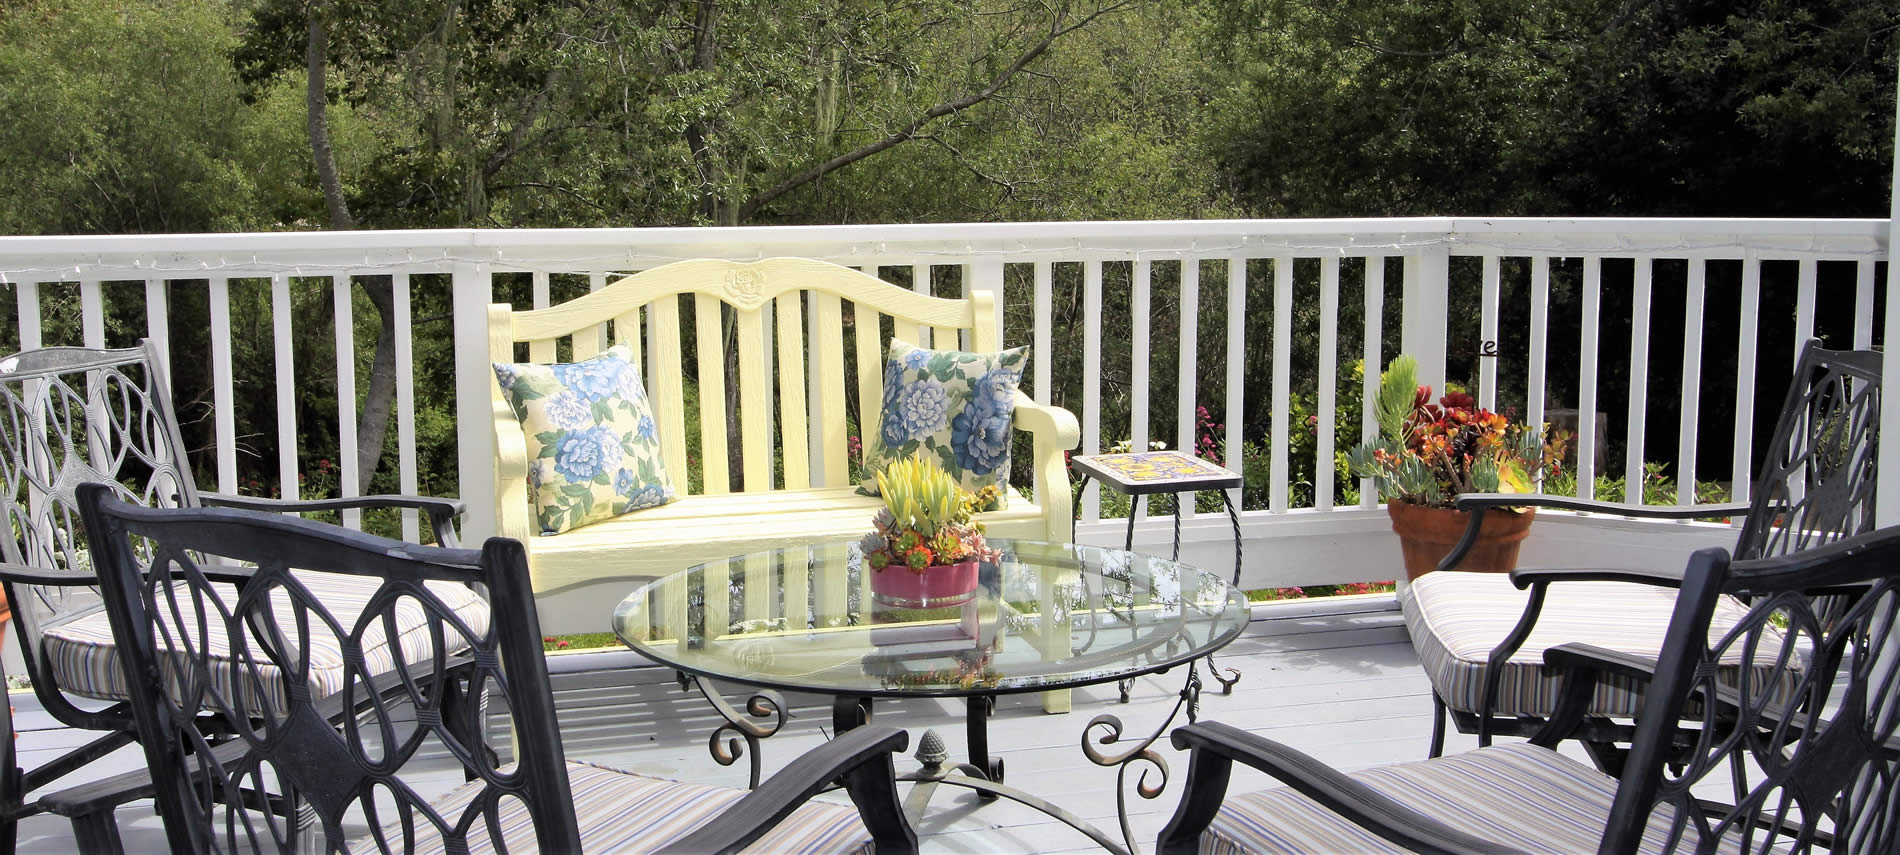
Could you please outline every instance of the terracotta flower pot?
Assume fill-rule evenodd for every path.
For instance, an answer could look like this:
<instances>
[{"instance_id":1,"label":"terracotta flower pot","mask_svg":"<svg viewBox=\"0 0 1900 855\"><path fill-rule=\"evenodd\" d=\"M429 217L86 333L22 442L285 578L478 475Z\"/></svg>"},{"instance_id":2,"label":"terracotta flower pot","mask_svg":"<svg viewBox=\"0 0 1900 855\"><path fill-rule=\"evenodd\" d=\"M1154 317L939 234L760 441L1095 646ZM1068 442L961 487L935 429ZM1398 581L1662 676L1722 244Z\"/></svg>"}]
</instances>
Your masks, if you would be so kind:
<instances>
[{"instance_id":1,"label":"terracotta flower pot","mask_svg":"<svg viewBox=\"0 0 1900 855\"><path fill-rule=\"evenodd\" d=\"M1462 537L1469 522L1470 513L1456 509L1436 508L1396 501L1386 504L1393 530L1398 534L1408 581L1434 570ZM1487 572L1507 572L1515 568L1519 549L1534 519L1534 507L1515 512L1488 511L1482 524L1478 541L1456 569L1462 571Z\"/></svg>"},{"instance_id":2,"label":"terracotta flower pot","mask_svg":"<svg viewBox=\"0 0 1900 855\"><path fill-rule=\"evenodd\" d=\"M900 564L887 565L873 571L872 586L874 596L880 603L906 608L935 608L962 604L971 598L978 584L980 562L975 557L954 564L929 566L920 572Z\"/></svg>"}]
</instances>

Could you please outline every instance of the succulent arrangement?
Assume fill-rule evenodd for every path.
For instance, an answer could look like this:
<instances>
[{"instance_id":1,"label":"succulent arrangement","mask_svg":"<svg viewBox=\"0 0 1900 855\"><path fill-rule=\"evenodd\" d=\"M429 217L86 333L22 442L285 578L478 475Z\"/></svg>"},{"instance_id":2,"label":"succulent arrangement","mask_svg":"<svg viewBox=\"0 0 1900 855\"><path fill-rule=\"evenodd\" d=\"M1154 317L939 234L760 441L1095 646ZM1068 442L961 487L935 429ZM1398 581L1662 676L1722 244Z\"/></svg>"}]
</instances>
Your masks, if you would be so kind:
<instances>
[{"instance_id":1,"label":"succulent arrangement","mask_svg":"<svg viewBox=\"0 0 1900 855\"><path fill-rule=\"evenodd\" d=\"M1452 392L1431 403L1431 387L1416 385L1416 361L1404 355L1394 358L1382 376L1377 402L1380 436L1377 442L1361 444L1347 453L1353 475L1375 478L1382 499L1433 507L1452 507L1458 493L1529 492L1548 466L1563 458L1562 438L1554 436L1547 444L1542 427L1515 423L1506 415L1479 408L1470 394Z\"/></svg>"},{"instance_id":2,"label":"succulent arrangement","mask_svg":"<svg viewBox=\"0 0 1900 855\"><path fill-rule=\"evenodd\" d=\"M863 539L861 545L869 567L904 565L919 573L931 566L957 563L976 555L983 547L982 525L973 518L979 509L993 505L1001 495L997 487L989 486L974 494L966 490L934 460L924 456L896 461L874 477L885 505L873 519L874 530Z\"/></svg>"}]
</instances>

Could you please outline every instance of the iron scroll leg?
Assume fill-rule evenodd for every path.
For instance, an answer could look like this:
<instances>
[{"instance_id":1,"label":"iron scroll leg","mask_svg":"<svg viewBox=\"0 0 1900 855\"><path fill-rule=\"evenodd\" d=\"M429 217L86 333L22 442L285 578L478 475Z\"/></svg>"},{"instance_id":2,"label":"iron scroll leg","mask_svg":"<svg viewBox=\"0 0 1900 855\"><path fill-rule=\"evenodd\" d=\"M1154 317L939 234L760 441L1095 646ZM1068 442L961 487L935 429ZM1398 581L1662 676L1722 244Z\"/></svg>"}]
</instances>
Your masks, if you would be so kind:
<instances>
[{"instance_id":1,"label":"iron scroll leg","mask_svg":"<svg viewBox=\"0 0 1900 855\"><path fill-rule=\"evenodd\" d=\"M841 695L835 698L833 704L833 720L834 732L840 734L858 727L868 724L872 716L872 698Z\"/></svg>"},{"instance_id":2,"label":"iron scroll leg","mask_svg":"<svg viewBox=\"0 0 1900 855\"><path fill-rule=\"evenodd\" d=\"M1080 747L1089 760L1099 766L1117 768L1116 788L1117 812L1123 839L1123 852L1139 853L1129 820L1127 798L1127 775L1136 763L1148 764L1140 772L1135 783L1136 794L1147 800L1158 798L1166 788L1170 772L1165 757L1152 746L1169 730L1175 721L1185 710L1190 724L1197 719L1202 682L1195 662L1190 660L1187 676L1176 704L1164 721L1151 734L1125 751L1113 754L1098 747L1114 745L1122 741L1124 726L1118 716L1104 713L1093 718L1084 729ZM1157 773L1157 779L1150 782L1150 772Z\"/></svg>"},{"instance_id":3,"label":"iron scroll leg","mask_svg":"<svg viewBox=\"0 0 1900 855\"><path fill-rule=\"evenodd\" d=\"M995 783L1003 783L1005 771L1003 759L989 754L987 723L994 710L994 697L985 694L967 697L966 735L972 765L981 770L984 778ZM980 797L987 801L997 798L994 794L980 793Z\"/></svg>"},{"instance_id":4,"label":"iron scroll leg","mask_svg":"<svg viewBox=\"0 0 1900 855\"><path fill-rule=\"evenodd\" d=\"M749 787L757 788L761 779L760 741L776 734L788 718L787 706L780 693L767 689L756 690L747 698L743 714L725 701L706 679L683 672L676 672L682 688L695 687L725 722L710 734L708 744L713 759L722 766L730 766L744 755L749 761Z\"/></svg>"}]
</instances>

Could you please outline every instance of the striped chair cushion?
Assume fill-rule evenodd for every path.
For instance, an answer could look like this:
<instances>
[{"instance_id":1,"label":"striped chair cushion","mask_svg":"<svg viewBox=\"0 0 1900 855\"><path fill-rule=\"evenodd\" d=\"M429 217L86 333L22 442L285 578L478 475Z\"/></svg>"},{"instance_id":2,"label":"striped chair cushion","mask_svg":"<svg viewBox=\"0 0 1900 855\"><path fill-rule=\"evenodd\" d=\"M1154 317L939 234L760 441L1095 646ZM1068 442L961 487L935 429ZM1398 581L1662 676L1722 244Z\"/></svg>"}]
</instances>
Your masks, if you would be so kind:
<instances>
[{"instance_id":1,"label":"striped chair cushion","mask_svg":"<svg viewBox=\"0 0 1900 855\"><path fill-rule=\"evenodd\" d=\"M1536 625L1524 644L1505 664L1494 714L1547 716L1554 708L1560 682L1542 666L1546 648L1575 641L1652 659L1659 655L1677 595L1675 590L1625 582L1575 582L1552 583ZM1504 573L1432 572L1414 581L1400 598L1404 619L1417 653L1438 695L1454 710L1476 713L1481 705L1485 665L1490 652L1509 634L1521 617L1530 594L1514 587ZM1643 686L1628 680L1612 678L1600 682L1589 709L1593 715L1631 719L1641 711ZM1726 597L1719 602L1710 627L1711 638L1719 638L1746 615L1746 605ZM1724 679L1732 682L1747 653L1738 644L1723 655ZM1758 657L1757 673L1765 678L1772 673L1772 657ZM1782 641L1772 630L1762 639L1766 650Z\"/></svg>"},{"instance_id":2,"label":"striped chair cushion","mask_svg":"<svg viewBox=\"0 0 1900 855\"><path fill-rule=\"evenodd\" d=\"M567 765L583 852L625 855L655 851L706 824L747 793L741 790L658 779L594 764L570 761ZM870 853L872 842L854 807L812 801L799 808L743 851L766 853ZM520 800L504 799L498 822L507 853L538 853L531 817ZM454 823L483 787L479 781L464 785L432 805L444 819ZM420 821L412 851L416 855L437 855L448 851L439 829ZM476 831L468 841L471 853L495 851L499 848ZM404 851L400 823L391 823L383 832L395 851ZM373 841L351 846L352 851L379 851Z\"/></svg>"},{"instance_id":3,"label":"striped chair cushion","mask_svg":"<svg viewBox=\"0 0 1900 855\"><path fill-rule=\"evenodd\" d=\"M1521 742L1435 759L1354 772L1352 777L1410 808L1459 830L1535 854L1596 852L1614 797L1617 780L1555 752ZM1290 788L1229 796L1200 841L1200 852L1239 855L1243 853L1399 853L1408 851L1352 823ZM1640 854L1664 854L1674 811L1665 804L1650 815ZM1717 851L1740 851L1737 845Z\"/></svg>"},{"instance_id":4,"label":"striped chair cushion","mask_svg":"<svg viewBox=\"0 0 1900 855\"><path fill-rule=\"evenodd\" d=\"M129 698L122 667L107 615L100 610L45 630L41 639L55 679L62 690L76 695L103 700L125 700ZM344 627L352 626L383 581L377 578L315 572L297 572L298 578ZM340 640L312 621L310 651L315 697L321 698L344 687L345 672ZM426 614L414 598L402 598L393 610L404 662L415 663L429 659L433 651ZM429 589L477 635L488 631L490 616L489 604L467 586L431 581ZM373 674L391 670L395 661L382 621L373 621L364 634L364 658ZM215 678L231 673L229 637L224 632L213 632L207 645ZM282 682L275 666L260 661L258 667L275 707L286 707ZM273 596L277 614L289 619L289 596L280 590ZM466 646L458 634L449 630L448 643L454 650ZM235 603L235 589L231 589L225 607Z\"/></svg>"}]
</instances>

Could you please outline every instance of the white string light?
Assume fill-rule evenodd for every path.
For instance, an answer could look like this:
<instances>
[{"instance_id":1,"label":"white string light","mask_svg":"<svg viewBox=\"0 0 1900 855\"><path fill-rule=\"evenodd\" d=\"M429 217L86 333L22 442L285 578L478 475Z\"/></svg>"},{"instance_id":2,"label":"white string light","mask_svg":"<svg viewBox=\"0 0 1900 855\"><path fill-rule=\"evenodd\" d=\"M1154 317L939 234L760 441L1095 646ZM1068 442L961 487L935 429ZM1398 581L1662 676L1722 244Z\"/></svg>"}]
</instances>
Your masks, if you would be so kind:
<instances>
[{"instance_id":1,"label":"white string light","mask_svg":"<svg viewBox=\"0 0 1900 855\"><path fill-rule=\"evenodd\" d=\"M1533 242L1485 233L1408 236L1365 242L1357 235L1346 235L1344 240L1322 241L1254 235L1214 245L1190 238L1184 246L1133 248L1123 245L1091 245L1081 240L1038 247L1019 239L989 248L966 242L961 249L904 248L893 254L889 242L879 241L871 252L865 244L851 244L844 252L810 256L886 266L929 264L928 259L1022 258L1026 261L1069 263L1097 260L1132 261L1272 255L1359 257L1408 254L1441 246L1463 255L1538 256L1801 258L1840 261L1886 258L1886 251L1877 245L1855 248L1822 246L1819 237L1794 235L1746 239L1738 235L1712 236L1709 241L1677 240L1666 244L1636 240L1627 235L1606 235L1603 242L1556 235ZM561 256L529 255L512 256L500 248L476 254L460 254L446 250L419 260L412 249L383 261L365 253L361 263L323 269L340 276L386 273L448 273L435 267L460 264L491 265L511 272L584 273L621 267L635 269L669 262L719 256L716 251L686 255L628 249L606 254ZM267 262L252 254L248 260L220 257L215 264L206 259L165 262L155 258L133 258L109 264L100 254L89 264L62 263L56 266L6 266L0 261L0 284L51 275L50 281L107 276L119 270L137 273L133 278L200 278L209 273L239 272L265 278L281 272L304 277L308 262ZM768 258L767 246L757 245L749 255L726 253L737 260Z\"/></svg>"}]
</instances>

